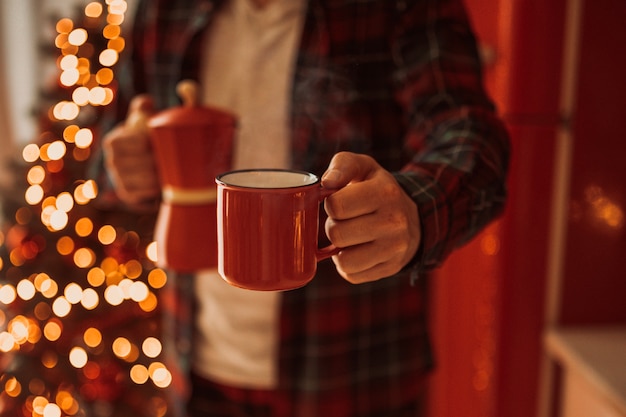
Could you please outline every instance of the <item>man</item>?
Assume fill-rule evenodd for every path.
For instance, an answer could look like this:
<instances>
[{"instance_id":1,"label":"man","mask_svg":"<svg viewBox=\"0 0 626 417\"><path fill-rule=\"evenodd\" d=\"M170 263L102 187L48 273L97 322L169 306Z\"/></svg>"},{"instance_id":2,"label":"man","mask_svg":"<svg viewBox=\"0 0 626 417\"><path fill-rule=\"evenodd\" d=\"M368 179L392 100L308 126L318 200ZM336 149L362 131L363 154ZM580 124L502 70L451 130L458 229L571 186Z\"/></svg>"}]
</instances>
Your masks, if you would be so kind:
<instances>
[{"instance_id":1,"label":"man","mask_svg":"<svg viewBox=\"0 0 626 417\"><path fill-rule=\"evenodd\" d=\"M212 271L200 271L194 278L195 304L190 415L315 417L420 416L425 378L432 364L426 329L426 274L503 210L509 139L482 87L480 64L473 35L460 0L270 0L146 1L139 5L133 40L134 89L122 88L130 95L147 93L151 99L136 99L132 107L147 112L177 104L176 85L182 78L196 79L203 87L203 103L233 111L240 123L234 147L234 168L296 168L322 175L323 186L342 189L327 199L325 230L332 244L343 249L329 262L322 262L313 281L301 289L279 293L262 293L231 288ZM119 197L129 208L143 210L159 197L160 189L147 136L121 125L104 137L106 163Z\"/></svg>"}]
</instances>

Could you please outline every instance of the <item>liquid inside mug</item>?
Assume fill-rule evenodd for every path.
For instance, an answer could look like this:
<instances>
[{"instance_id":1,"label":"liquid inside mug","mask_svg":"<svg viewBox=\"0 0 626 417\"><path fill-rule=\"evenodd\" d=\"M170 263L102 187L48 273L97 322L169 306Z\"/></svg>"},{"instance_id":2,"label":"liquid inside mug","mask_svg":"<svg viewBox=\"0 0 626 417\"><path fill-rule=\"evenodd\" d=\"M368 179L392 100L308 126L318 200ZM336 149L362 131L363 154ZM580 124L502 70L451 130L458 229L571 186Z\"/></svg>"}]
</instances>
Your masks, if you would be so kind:
<instances>
[{"instance_id":1,"label":"liquid inside mug","mask_svg":"<svg viewBox=\"0 0 626 417\"><path fill-rule=\"evenodd\" d=\"M318 177L307 172L270 169L230 171L217 176L217 224L218 246L218 271L227 282L238 287L255 290L285 290L297 288L306 284L314 277L318 262L335 254L338 250L332 245L322 249L318 249L319 211L320 202L332 192L322 188Z\"/></svg>"}]
</instances>

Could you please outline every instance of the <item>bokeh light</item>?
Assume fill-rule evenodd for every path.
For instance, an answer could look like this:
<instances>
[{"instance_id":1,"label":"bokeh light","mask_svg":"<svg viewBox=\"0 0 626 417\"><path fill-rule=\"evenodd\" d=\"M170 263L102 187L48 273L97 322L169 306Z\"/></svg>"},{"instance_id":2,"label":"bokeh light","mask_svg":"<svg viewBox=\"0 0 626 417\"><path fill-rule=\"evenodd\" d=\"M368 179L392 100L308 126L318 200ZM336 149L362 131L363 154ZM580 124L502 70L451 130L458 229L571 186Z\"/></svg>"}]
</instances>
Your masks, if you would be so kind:
<instances>
[{"instance_id":1,"label":"bokeh light","mask_svg":"<svg viewBox=\"0 0 626 417\"><path fill-rule=\"evenodd\" d=\"M117 382L124 377L134 384L142 385L151 380L156 388L167 388L173 379L170 371L160 362L138 364L139 359L155 360L162 352L163 346L158 334L152 336L127 334L123 337L114 334L105 321L80 322L83 314L101 318L101 312L90 312L102 308L105 314L124 303L134 304L144 313L153 312L159 304L158 291L168 283L165 271L150 264L157 261L156 242L146 244L137 232L114 224L103 224L85 208L99 196L97 182L87 178L71 178L76 164L88 162L94 154L93 147L101 132L90 123L98 116L99 108L110 104L115 100L118 86L116 65L126 46L122 26L128 6L124 0L89 1L84 7L85 27L69 18L58 19L53 41L59 52L54 62L58 71L57 87L68 91L58 101L47 104L43 116L56 128L41 133L37 142L25 145L20 156L27 165L26 184L23 194L27 206L16 209L14 230L0 233L0 246L11 240L7 259L0 258L0 305L8 307L0 309L0 353L37 353L31 364L38 364L43 373L29 376L23 379L0 373L0 391L4 397L23 398L20 411L24 416L49 417L77 416L82 413L80 396L94 398L99 380L108 370L99 359L113 356L129 364L129 372L114 376ZM67 368L69 364L81 378L78 382L65 381L56 388L46 379L45 370ZM167 414L166 401L153 394L148 401L158 415ZM52 250L54 268L46 268L50 259L36 259L47 250ZM20 267L31 265L44 270L21 273ZM76 269L76 274L61 272L65 266ZM40 340L53 347L38 350ZM69 178L69 185L60 190L60 182ZM30 310L22 314L12 313L26 306Z\"/></svg>"}]
</instances>

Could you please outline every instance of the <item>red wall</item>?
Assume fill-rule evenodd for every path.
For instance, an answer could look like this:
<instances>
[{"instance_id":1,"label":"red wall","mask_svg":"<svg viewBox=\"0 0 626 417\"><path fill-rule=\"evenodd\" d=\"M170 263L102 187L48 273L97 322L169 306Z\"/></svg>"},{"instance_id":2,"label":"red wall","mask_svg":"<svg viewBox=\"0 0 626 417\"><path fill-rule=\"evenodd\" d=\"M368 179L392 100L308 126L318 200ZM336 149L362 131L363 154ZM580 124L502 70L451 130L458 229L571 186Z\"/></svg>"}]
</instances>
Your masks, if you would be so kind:
<instances>
[{"instance_id":1,"label":"red wall","mask_svg":"<svg viewBox=\"0 0 626 417\"><path fill-rule=\"evenodd\" d=\"M505 216L467 247L455 254L438 274L434 283L433 323L438 369L434 376L431 394L431 415L439 417L476 416L533 417L537 406L546 283L547 252L556 134L561 118L558 112L564 16L564 0L466 0L480 41L495 51L495 60L487 66L486 77L487 85L510 129L512 142L512 156L509 183L510 198Z\"/></svg>"},{"instance_id":2,"label":"red wall","mask_svg":"<svg viewBox=\"0 0 626 417\"><path fill-rule=\"evenodd\" d=\"M626 93L626 2L622 0L587 0L583 12L579 80L576 91L576 108L573 122L574 146L571 177L570 210L568 218L564 276L560 319L563 324L626 323Z\"/></svg>"},{"instance_id":3,"label":"red wall","mask_svg":"<svg viewBox=\"0 0 626 417\"><path fill-rule=\"evenodd\" d=\"M466 0L480 40L495 52L495 60L487 66L486 77L487 85L511 131L513 152L509 182L510 197L506 215L469 245L452 256L433 281L432 325L438 366L432 380L430 409L432 417L533 417L538 411L543 334L545 326L552 207L556 190L567 195L562 278L556 299L556 325L626 322L626 152L624 128L626 121L626 29L626 2L619 0L583 1L578 62L563 64L564 36L567 0ZM553 189L558 131L570 131L573 138L572 166L568 190ZM573 108L573 114L560 114L560 101L563 72L573 69L578 74L572 96L575 100L563 106Z\"/></svg>"}]
</instances>

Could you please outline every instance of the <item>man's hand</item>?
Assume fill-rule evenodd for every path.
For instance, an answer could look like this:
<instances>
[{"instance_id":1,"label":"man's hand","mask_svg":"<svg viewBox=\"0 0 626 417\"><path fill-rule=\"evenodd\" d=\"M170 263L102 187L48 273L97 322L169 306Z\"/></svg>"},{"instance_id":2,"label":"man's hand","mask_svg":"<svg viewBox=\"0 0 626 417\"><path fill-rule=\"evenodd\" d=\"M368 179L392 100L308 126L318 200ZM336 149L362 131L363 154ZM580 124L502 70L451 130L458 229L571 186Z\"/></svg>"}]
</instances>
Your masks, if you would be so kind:
<instances>
[{"instance_id":1,"label":"man's hand","mask_svg":"<svg viewBox=\"0 0 626 417\"><path fill-rule=\"evenodd\" d=\"M112 179L116 193L123 203L136 210L145 210L157 207L153 204L158 200L161 192L154 156L152 152L147 126L147 119L153 112L153 102L148 96L137 96L131 103L126 123L115 128L104 137L103 144L105 159L105 165Z\"/></svg>"},{"instance_id":2,"label":"man's hand","mask_svg":"<svg viewBox=\"0 0 626 417\"><path fill-rule=\"evenodd\" d=\"M325 203L325 209L328 215L325 227L327 236L335 246L342 248L333 260L340 275L350 283L363 283L390 276L400 271L416 255L421 239L419 216L416 205L398 184L394 177L369 156L344 152L335 155L322 179L322 185L326 188L339 190L328 197Z\"/></svg>"}]
</instances>

